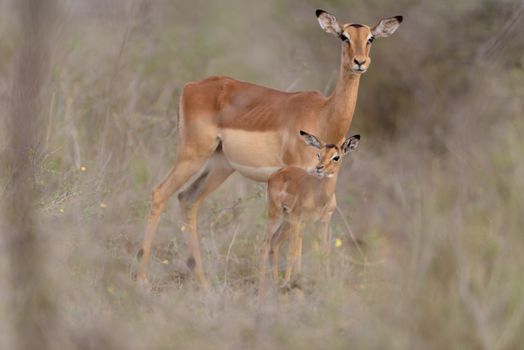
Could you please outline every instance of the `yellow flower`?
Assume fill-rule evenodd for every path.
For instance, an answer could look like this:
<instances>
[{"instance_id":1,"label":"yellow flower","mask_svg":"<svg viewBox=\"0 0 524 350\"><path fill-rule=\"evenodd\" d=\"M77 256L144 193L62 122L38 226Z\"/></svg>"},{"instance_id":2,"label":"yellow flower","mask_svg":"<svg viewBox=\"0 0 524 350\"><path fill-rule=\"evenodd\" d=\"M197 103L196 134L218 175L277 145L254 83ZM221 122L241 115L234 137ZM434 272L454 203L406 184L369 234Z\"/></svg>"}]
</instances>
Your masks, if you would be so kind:
<instances>
[{"instance_id":1,"label":"yellow flower","mask_svg":"<svg viewBox=\"0 0 524 350\"><path fill-rule=\"evenodd\" d=\"M84 172L88 169L84 166L81 166L80 169L81 172Z\"/></svg>"},{"instance_id":2,"label":"yellow flower","mask_svg":"<svg viewBox=\"0 0 524 350\"><path fill-rule=\"evenodd\" d=\"M100 208L104 209L107 208L107 204L103 202L101 203L100 204Z\"/></svg>"},{"instance_id":3,"label":"yellow flower","mask_svg":"<svg viewBox=\"0 0 524 350\"><path fill-rule=\"evenodd\" d=\"M169 264L169 260L165 259L161 262L166 265Z\"/></svg>"},{"instance_id":4,"label":"yellow flower","mask_svg":"<svg viewBox=\"0 0 524 350\"><path fill-rule=\"evenodd\" d=\"M337 247L338 248L342 246L342 240L339 238L338 237L335 241L335 247Z\"/></svg>"},{"instance_id":5,"label":"yellow flower","mask_svg":"<svg viewBox=\"0 0 524 350\"><path fill-rule=\"evenodd\" d=\"M59 208L59 212L62 213L66 212L65 211L64 208Z\"/></svg>"},{"instance_id":6,"label":"yellow flower","mask_svg":"<svg viewBox=\"0 0 524 350\"><path fill-rule=\"evenodd\" d=\"M115 287L111 285L106 288L106 289L108 293L114 295L115 291L114 288Z\"/></svg>"}]
</instances>

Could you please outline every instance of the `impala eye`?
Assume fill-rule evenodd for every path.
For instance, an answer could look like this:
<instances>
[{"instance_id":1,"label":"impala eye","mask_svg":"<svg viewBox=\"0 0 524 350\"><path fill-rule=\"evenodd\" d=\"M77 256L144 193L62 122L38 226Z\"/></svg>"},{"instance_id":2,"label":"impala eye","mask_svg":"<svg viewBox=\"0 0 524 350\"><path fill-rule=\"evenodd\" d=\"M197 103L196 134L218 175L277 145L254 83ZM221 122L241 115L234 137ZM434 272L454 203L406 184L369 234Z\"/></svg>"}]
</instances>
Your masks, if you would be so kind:
<instances>
[{"instance_id":1,"label":"impala eye","mask_svg":"<svg viewBox=\"0 0 524 350\"><path fill-rule=\"evenodd\" d=\"M317 158L320 162L321 158L320 154L317 154Z\"/></svg>"},{"instance_id":2,"label":"impala eye","mask_svg":"<svg viewBox=\"0 0 524 350\"><path fill-rule=\"evenodd\" d=\"M338 162L340 158L340 156L335 156L331 159L335 162Z\"/></svg>"},{"instance_id":3,"label":"impala eye","mask_svg":"<svg viewBox=\"0 0 524 350\"><path fill-rule=\"evenodd\" d=\"M372 36L368 39L367 43L370 44L372 44L375 39L375 38L376 37Z\"/></svg>"},{"instance_id":4,"label":"impala eye","mask_svg":"<svg viewBox=\"0 0 524 350\"><path fill-rule=\"evenodd\" d=\"M339 36L341 40L345 42L349 42L350 38L349 37L346 33L341 33L343 34L339 34L341 35Z\"/></svg>"}]
</instances>

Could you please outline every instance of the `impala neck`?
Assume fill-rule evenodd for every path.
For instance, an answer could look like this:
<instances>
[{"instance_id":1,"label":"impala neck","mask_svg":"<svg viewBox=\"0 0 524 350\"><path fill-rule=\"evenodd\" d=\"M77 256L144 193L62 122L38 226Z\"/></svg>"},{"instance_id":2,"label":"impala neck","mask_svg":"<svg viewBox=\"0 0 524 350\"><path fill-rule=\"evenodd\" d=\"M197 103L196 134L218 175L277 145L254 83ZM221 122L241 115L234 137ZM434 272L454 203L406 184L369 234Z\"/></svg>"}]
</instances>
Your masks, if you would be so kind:
<instances>
[{"instance_id":1,"label":"impala neck","mask_svg":"<svg viewBox=\"0 0 524 350\"><path fill-rule=\"evenodd\" d=\"M349 73L344 66L343 58L341 62L339 77L334 91L329 98L328 103L326 122L326 134L324 140L331 142L337 142L344 138L348 131L354 114L358 93L360 74Z\"/></svg>"}]
</instances>

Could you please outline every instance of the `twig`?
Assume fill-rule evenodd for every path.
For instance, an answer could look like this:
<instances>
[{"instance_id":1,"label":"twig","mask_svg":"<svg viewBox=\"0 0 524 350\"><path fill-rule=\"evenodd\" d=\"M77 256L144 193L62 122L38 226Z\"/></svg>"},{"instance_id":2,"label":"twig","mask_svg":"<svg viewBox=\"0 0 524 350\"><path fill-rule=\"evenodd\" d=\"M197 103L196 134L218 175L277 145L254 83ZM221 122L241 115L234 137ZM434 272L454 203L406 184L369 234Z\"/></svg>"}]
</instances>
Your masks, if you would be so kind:
<instances>
[{"instance_id":1,"label":"twig","mask_svg":"<svg viewBox=\"0 0 524 350\"><path fill-rule=\"evenodd\" d=\"M368 265L367 258L364 253L361 249L356 238L353 233L346 219L338 206L337 207L336 209L342 219L345 226L353 242L364 261L364 264Z\"/></svg>"},{"instance_id":2,"label":"twig","mask_svg":"<svg viewBox=\"0 0 524 350\"><path fill-rule=\"evenodd\" d=\"M478 60L485 57L488 58L493 55L494 50L507 38L516 27L520 20L520 18L524 13L524 2L512 15L503 28L497 32L478 50L476 59Z\"/></svg>"},{"instance_id":3,"label":"twig","mask_svg":"<svg viewBox=\"0 0 524 350\"><path fill-rule=\"evenodd\" d=\"M232 247L235 241L238 231L238 226L237 226L234 231L234 233L231 241L228 247L227 253L225 258L225 262L224 281L223 289L224 291L227 285L228 269L228 263Z\"/></svg>"}]
</instances>

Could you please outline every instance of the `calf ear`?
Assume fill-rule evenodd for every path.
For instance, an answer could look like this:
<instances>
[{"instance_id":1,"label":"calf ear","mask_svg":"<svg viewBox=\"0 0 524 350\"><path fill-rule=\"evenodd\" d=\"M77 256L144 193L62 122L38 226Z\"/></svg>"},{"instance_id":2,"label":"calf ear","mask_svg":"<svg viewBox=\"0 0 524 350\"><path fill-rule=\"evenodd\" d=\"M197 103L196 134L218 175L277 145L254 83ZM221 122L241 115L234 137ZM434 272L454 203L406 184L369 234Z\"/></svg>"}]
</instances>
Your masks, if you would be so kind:
<instances>
[{"instance_id":1,"label":"calf ear","mask_svg":"<svg viewBox=\"0 0 524 350\"><path fill-rule=\"evenodd\" d=\"M344 141L344 142L341 148L342 148L343 155L344 154L346 154L353 150L355 150L357 149L359 145L360 135L355 135Z\"/></svg>"},{"instance_id":2,"label":"calf ear","mask_svg":"<svg viewBox=\"0 0 524 350\"><path fill-rule=\"evenodd\" d=\"M335 16L322 10L318 9L317 11L316 9L316 15L320 25L323 30L338 37L342 34L342 28L336 19Z\"/></svg>"},{"instance_id":3,"label":"calf ear","mask_svg":"<svg viewBox=\"0 0 524 350\"><path fill-rule=\"evenodd\" d=\"M371 32L374 37L387 37L393 34L398 28L403 19L403 16L394 16L396 17L385 18L383 19L371 29Z\"/></svg>"},{"instance_id":4,"label":"calf ear","mask_svg":"<svg viewBox=\"0 0 524 350\"><path fill-rule=\"evenodd\" d=\"M318 139L318 138L304 131L300 130L300 134L303 138L307 145L320 149L322 147L321 143Z\"/></svg>"}]
</instances>

